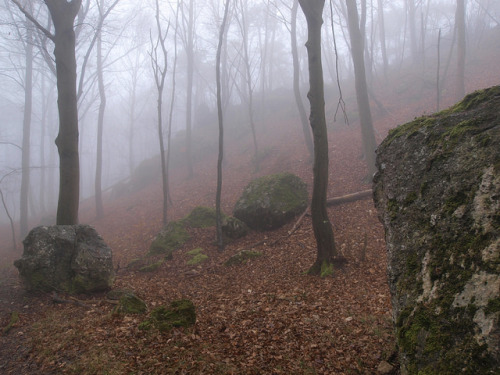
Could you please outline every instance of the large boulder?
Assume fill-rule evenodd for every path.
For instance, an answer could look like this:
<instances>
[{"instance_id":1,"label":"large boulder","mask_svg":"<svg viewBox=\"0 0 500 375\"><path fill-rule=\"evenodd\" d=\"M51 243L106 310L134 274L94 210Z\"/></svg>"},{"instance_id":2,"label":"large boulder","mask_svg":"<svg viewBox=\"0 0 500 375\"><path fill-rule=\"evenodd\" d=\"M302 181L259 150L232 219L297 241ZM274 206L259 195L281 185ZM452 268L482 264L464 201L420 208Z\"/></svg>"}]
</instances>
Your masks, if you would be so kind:
<instances>
[{"instance_id":1,"label":"large boulder","mask_svg":"<svg viewBox=\"0 0 500 375\"><path fill-rule=\"evenodd\" d=\"M498 374L500 363L500 173L500 86L470 94L454 107L431 116L421 117L390 132L377 151L378 172L374 179L374 200L385 229L388 259L388 273L402 374Z\"/></svg>"},{"instance_id":2,"label":"large boulder","mask_svg":"<svg viewBox=\"0 0 500 375\"><path fill-rule=\"evenodd\" d=\"M279 228L291 220L297 215L301 213L307 208L308 196L306 185L300 178L295 175L288 173L281 173L262 177L250 182L237 202L234 209L233 215L253 229L260 230L269 230Z\"/></svg>"},{"instance_id":3,"label":"large boulder","mask_svg":"<svg viewBox=\"0 0 500 375\"><path fill-rule=\"evenodd\" d=\"M63 225L59 226L40 226L33 229L23 241L24 249L22 258L14 262L27 289L44 291L61 290L71 293L89 293L108 289L112 286L113 278L112 251L93 227L86 225Z\"/></svg>"}]
</instances>

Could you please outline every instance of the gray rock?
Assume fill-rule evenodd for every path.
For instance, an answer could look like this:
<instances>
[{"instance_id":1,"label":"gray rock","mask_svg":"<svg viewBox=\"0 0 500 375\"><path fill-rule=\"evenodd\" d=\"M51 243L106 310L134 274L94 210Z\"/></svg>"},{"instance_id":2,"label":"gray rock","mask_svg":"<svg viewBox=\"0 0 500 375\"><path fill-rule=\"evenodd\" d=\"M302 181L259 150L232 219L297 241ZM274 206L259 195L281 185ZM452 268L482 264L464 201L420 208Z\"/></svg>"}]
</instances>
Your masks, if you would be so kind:
<instances>
[{"instance_id":1,"label":"gray rock","mask_svg":"<svg viewBox=\"0 0 500 375\"><path fill-rule=\"evenodd\" d=\"M24 240L24 250L22 258L14 262L27 289L44 291L61 290L71 293L89 293L108 289L112 286L113 278L112 252L94 228L88 225L76 225L72 226L40 226L33 229Z\"/></svg>"},{"instance_id":2,"label":"gray rock","mask_svg":"<svg viewBox=\"0 0 500 375\"><path fill-rule=\"evenodd\" d=\"M240 220L234 217L225 216L222 221L222 231L225 236L231 239L238 239L246 236L248 232L248 228L246 224Z\"/></svg>"},{"instance_id":3,"label":"gray rock","mask_svg":"<svg viewBox=\"0 0 500 375\"><path fill-rule=\"evenodd\" d=\"M378 172L374 179L374 200L385 229L388 259L388 273L402 374L450 374L454 373L485 374L497 373L500 363L500 207L500 86L470 94L454 107L434 115L419 118L390 132L377 151Z\"/></svg>"},{"instance_id":4,"label":"gray rock","mask_svg":"<svg viewBox=\"0 0 500 375\"><path fill-rule=\"evenodd\" d=\"M269 230L279 228L291 220L297 215L301 213L307 208L308 194L305 183L298 177L288 172L279 174L261 177L253 181L245 188L243 193L237 202L234 209L234 216L247 224L250 228L258 230Z\"/></svg>"}]
</instances>

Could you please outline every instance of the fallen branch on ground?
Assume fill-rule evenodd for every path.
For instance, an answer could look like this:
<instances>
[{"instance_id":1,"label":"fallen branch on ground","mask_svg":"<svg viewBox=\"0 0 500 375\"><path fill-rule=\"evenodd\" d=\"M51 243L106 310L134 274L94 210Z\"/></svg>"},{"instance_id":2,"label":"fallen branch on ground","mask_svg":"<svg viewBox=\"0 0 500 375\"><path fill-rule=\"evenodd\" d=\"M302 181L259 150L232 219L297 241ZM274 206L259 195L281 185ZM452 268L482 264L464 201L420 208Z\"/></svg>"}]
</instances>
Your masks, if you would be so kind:
<instances>
[{"instance_id":1,"label":"fallen branch on ground","mask_svg":"<svg viewBox=\"0 0 500 375\"><path fill-rule=\"evenodd\" d=\"M372 197L372 190L364 190L366 191L362 191L338 197L331 198L327 199L327 201L326 205L329 206L339 205L340 204L360 200L365 198Z\"/></svg>"}]
</instances>

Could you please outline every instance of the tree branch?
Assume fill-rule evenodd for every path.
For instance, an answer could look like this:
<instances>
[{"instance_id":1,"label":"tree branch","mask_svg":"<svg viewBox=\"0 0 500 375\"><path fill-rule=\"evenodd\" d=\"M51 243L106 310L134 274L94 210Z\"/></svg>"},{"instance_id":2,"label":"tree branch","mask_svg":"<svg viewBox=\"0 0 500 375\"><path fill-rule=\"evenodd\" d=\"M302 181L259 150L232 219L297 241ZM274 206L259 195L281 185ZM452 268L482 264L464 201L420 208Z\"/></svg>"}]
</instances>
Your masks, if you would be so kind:
<instances>
[{"instance_id":1,"label":"tree branch","mask_svg":"<svg viewBox=\"0 0 500 375\"><path fill-rule=\"evenodd\" d=\"M24 8L18 1L19 0L11 0L19 9L25 16L27 18L44 34L50 39L54 41L55 36L51 33L44 27L27 11Z\"/></svg>"}]
</instances>

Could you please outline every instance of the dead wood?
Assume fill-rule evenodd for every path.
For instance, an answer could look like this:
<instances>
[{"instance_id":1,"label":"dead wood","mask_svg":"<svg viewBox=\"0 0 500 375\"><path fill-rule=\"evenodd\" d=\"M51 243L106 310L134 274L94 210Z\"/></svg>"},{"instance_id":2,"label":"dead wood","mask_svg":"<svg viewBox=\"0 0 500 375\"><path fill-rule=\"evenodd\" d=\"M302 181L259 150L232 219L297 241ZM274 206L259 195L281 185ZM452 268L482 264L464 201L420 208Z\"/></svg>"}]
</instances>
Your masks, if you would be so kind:
<instances>
[{"instance_id":1,"label":"dead wood","mask_svg":"<svg viewBox=\"0 0 500 375\"><path fill-rule=\"evenodd\" d=\"M364 190L366 191L362 191L338 197L327 199L327 206L332 206L355 201L367 198L372 196L372 190Z\"/></svg>"}]
</instances>

